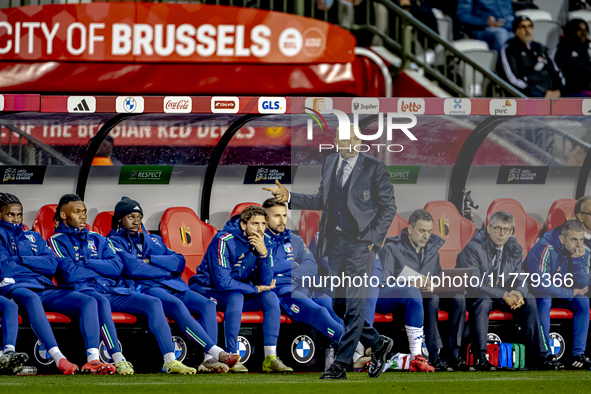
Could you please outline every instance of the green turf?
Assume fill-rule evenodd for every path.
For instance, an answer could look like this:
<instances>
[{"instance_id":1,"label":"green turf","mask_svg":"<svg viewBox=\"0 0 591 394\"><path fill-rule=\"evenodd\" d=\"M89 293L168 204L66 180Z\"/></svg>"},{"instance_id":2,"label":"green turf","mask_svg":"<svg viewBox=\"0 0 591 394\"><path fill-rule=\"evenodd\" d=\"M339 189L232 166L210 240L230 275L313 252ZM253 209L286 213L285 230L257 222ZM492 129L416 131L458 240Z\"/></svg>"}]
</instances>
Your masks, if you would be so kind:
<instances>
[{"instance_id":1,"label":"green turf","mask_svg":"<svg viewBox=\"0 0 591 394\"><path fill-rule=\"evenodd\" d=\"M302 373L286 375L253 374L243 375L206 375L172 376L167 375L95 376L82 375L70 376L34 376L14 377L0 376L0 392L14 394L28 394L79 393L83 394L104 393L124 394L165 393L216 394L220 393L235 394L239 393L310 394L326 393L330 394L393 393L410 393L433 394L440 393L501 394L506 393L521 394L537 392L579 394L588 394L591 386L591 371L566 371L562 372L499 372L441 373L385 373L376 379L369 379L366 374L356 373L349 373L347 381L320 381L318 373Z\"/></svg>"}]
</instances>

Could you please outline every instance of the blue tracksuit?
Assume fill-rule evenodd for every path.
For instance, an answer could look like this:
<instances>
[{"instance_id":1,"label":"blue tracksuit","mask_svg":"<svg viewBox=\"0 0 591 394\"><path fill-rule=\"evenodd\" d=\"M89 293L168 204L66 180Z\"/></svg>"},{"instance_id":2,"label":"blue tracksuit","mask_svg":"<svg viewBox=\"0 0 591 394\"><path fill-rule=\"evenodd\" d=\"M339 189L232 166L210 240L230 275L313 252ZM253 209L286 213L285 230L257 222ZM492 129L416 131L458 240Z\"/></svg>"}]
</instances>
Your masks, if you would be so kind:
<instances>
[{"instance_id":1,"label":"blue tracksuit","mask_svg":"<svg viewBox=\"0 0 591 394\"><path fill-rule=\"evenodd\" d=\"M188 339L203 347L208 351L217 343L217 321L215 304L200 294L190 289L180 276L185 267L185 257L167 248L164 244L161 237L145 232L132 236L124 228L117 231L111 231L108 235L124 265L123 274L129 287L142 293L161 299L165 314L176 322ZM200 315L199 321L194 320L191 313ZM149 259L150 263L145 263L143 259Z\"/></svg>"},{"instance_id":2,"label":"blue tracksuit","mask_svg":"<svg viewBox=\"0 0 591 394\"><path fill-rule=\"evenodd\" d=\"M223 230L218 232L208 247L202 262L197 269L196 275L192 276L189 282L190 288L213 300L218 310L225 312L224 320L225 342L226 350L231 353L237 353L237 338L240 328L242 311L263 311L264 317L263 326L264 346L276 346L280 324L280 308L278 299L275 292L269 291L258 293L257 285L270 285L273 278L273 271L272 244L269 236L265 236L265 241L268 252L268 256L262 259L255 248L250 245L248 238L240 227L238 214L226 223Z\"/></svg>"},{"instance_id":3,"label":"blue tracksuit","mask_svg":"<svg viewBox=\"0 0 591 394\"><path fill-rule=\"evenodd\" d=\"M57 260L49 247L39 234L33 231L24 231L22 225L17 225L0 220L0 278L5 285L0 287L0 294L11 298L26 311L31 326L47 350L58 345L56 341L45 313L45 309L77 317L80 323L80 331L84 339L86 348L98 348L100 340L98 324L98 313L96 301L90 297L56 287L51 279L57 269ZM16 340L16 331L12 340L9 336L5 341ZM18 325L18 316L14 325Z\"/></svg>"},{"instance_id":4,"label":"blue tracksuit","mask_svg":"<svg viewBox=\"0 0 591 394\"><path fill-rule=\"evenodd\" d=\"M96 299L98 304L101 334L110 353L121 352L111 314L112 311L142 315L146 316L150 330L155 337L163 354L174 352L174 347L171 337L171 332L162 308L162 304L159 299L130 291L120 277L123 269L123 264L118 256L112 243L100 234L91 232L86 229L80 230L60 223L54 234L48 241L58 260L58 267L56 278L60 284L68 286Z\"/></svg>"},{"instance_id":5,"label":"blue tracksuit","mask_svg":"<svg viewBox=\"0 0 591 394\"><path fill-rule=\"evenodd\" d=\"M584 256L574 259L559 240L561 226L544 235L529 252L526 259L527 269L530 274L530 291L536 298L539 313L544 333L545 343L549 344L550 311L552 307L567 308L573 312L573 356L584 354L585 350L590 317L589 308L589 298L585 295L574 296L574 288L583 288L589 284L588 270L591 253L587 248ZM554 280L558 278L564 279L567 273L572 274L573 288L555 286ZM541 281L539 286L534 286L531 275L539 275ZM543 278L544 273L550 275L549 281Z\"/></svg>"},{"instance_id":6,"label":"blue tracksuit","mask_svg":"<svg viewBox=\"0 0 591 394\"><path fill-rule=\"evenodd\" d=\"M18 308L17 304L3 297L0 297L0 316L2 320L1 322L2 338L2 347L9 345L15 346L17 337L18 327Z\"/></svg>"},{"instance_id":7,"label":"blue tracksuit","mask_svg":"<svg viewBox=\"0 0 591 394\"><path fill-rule=\"evenodd\" d=\"M273 242L272 250L273 258L273 270L276 283L275 293L278 295L281 307L287 316L294 320L310 325L332 340L337 343L342 335L343 329L342 320L333 318L334 311L331 315L332 307L328 309L312 298L311 290L302 287L302 276L313 277L317 275L318 266L314 257L304 244L301 237L292 234L289 228L281 233L274 233L267 228L267 233Z\"/></svg>"}]
</instances>

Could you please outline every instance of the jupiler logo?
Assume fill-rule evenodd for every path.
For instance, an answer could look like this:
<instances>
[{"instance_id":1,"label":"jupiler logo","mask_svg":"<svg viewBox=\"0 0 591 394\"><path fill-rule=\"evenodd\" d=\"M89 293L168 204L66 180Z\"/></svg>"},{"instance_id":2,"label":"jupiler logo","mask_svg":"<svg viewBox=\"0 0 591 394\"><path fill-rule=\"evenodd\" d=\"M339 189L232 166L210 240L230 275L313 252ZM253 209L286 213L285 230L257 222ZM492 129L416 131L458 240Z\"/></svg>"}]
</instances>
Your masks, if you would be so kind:
<instances>
[{"instance_id":1,"label":"jupiler logo","mask_svg":"<svg viewBox=\"0 0 591 394\"><path fill-rule=\"evenodd\" d=\"M406 137L412 141L417 141L417 138L408 130L417 125L417 120L415 115L408 113L378 113L378 130L373 134L362 134L359 128L359 114L353 113L353 129L356 137L363 141L374 141L381 138L385 128L387 140L392 142L393 136L393 131L398 130L402 131ZM336 116L339 124L338 131L338 139L343 140L350 140L351 123L349 117L345 112L334 109L322 109L318 111L312 108L304 107L311 118L307 120L307 140L313 140L314 120L321 130L328 129L327 123L323 116L331 114ZM319 153L323 150L334 150L339 151L339 149L352 150L359 152L367 152L372 149L383 150L394 153L403 151L403 146L399 144L369 144L363 143L347 147L339 147L332 144L319 144ZM406 119L411 121L406 123L396 123L398 119ZM386 124L384 128L384 117L386 120Z\"/></svg>"}]
</instances>

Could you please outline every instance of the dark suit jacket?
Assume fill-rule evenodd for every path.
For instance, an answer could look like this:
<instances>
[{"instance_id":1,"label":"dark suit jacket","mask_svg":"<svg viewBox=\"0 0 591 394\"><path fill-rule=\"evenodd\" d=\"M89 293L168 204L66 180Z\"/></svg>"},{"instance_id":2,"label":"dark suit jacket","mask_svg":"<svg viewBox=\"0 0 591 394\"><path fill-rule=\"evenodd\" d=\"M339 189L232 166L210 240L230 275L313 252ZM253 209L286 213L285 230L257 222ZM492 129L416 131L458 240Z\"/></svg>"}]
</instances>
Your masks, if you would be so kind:
<instances>
[{"instance_id":1,"label":"dark suit jacket","mask_svg":"<svg viewBox=\"0 0 591 394\"><path fill-rule=\"evenodd\" d=\"M383 241L395 215L396 209L393 187L390 182L390 177L385 164L370 156L360 153L355 166L350 176L351 180L349 190L347 205L359 228L358 240L370 242L375 245L381 246ZM326 234L327 224L330 191L336 175L339 153L335 153L326 158L322 170L322 176L318 193L313 195L296 193L291 193L290 209L323 210L322 217L320 222L317 255L321 257L326 256L327 241L330 234Z\"/></svg>"}]
</instances>

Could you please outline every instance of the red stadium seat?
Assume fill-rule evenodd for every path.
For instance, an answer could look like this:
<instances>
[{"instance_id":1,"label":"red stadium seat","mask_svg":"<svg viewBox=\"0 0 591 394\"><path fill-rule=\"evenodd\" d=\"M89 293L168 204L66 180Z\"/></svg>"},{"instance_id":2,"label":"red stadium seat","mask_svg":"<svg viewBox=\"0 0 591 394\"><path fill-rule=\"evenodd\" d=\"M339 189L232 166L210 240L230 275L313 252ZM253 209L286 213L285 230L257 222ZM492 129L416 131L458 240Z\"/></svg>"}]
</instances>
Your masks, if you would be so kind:
<instances>
[{"instance_id":1,"label":"red stadium seat","mask_svg":"<svg viewBox=\"0 0 591 394\"><path fill-rule=\"evenodd\" d=\"M387 232L386 237L394 237L399 235L403 229L408 227L408 220L402 218L397 212ZM385 244L385 239L384 242Z\"/></svg>"},{"instance_id":2,"label":"red stadium seat","mask_svg":"<svg viewBox=\"0 0 591 394\"><path fill-rule=\"evenodd\" d=\"M493 201L489 207L487 213L487 217L486 224L488 225L492 214L498 211L505 211L513 215L515 222L515 231L514 236L516 237L517 241L523 248L522 255L524 259L527 254L537 241L540 233L541 227L540 223L528 215L526 213L522 206L517 200L509 198L501 198Z\"/></svg>"},{"instance_id":3,"label":"red stadium seat","mask_svg":"<svg viewBox=\"0 0 591 394\"><path fill-rule=\"evenodd\" d=\"M71 319L65 315L55 312L45 312L46 315L49 322L50 323L61 323L66 324L71 323Z\"/></svg>"},{"instance_id":4,"label":"red stadium seat","mask_svg":"<svg viewBox=\"0 0 591 394\"><path fill-rule=\"evenodd\" d=\"M301 212L299 224L299 236L301 237L305 244L309 246L311 241L319 230L319 223L321 218L322 212L321 210L302 210Z\"/></svg>"},{"instance_id":5,"label":"red stadium seat","mask_svg":"<svg viewBox=\"0 0 591 394\"><path fill-rule=\"evenodd\" d=\"M27 231L28 229L29 231L29 227L25 224L23 222L23 230Z\"/></svg>"},{"instance_id":6,"label":"red stadium seat","mask_svg":"<svg viewBox=\"0 0 591 394\"><path fill-rule=\"evenodd\" d=\"M576 199L560 199L555 201L552 205L549 210L547 219L546 224L546 231L550 231L555 228L562 225L566 220L570 220L575 219L574 208L576 203Z\"/></svg>"},{"instance_id":7,"label":"red stadium seat","mask_svg":"<svg viewBox=\"0 0 591 394\"><path fill-rule=\"evenodd\" d=\"M252 202L244 202L246 203L241 203L235 206L231 213L230 218L241 213L246 207L251 206L255 206L262 207L262 205L258 203Z\"/></svg>"},{"instance_id":8,"label":"red stadium seat","mask_svg":"<svg viewBox=\"0 0 591 394\"><path fill-rule=\"evenodd\" d=\"M112 211L105 211L99 213L96 217L93 223L93 231L102 235L107 236L111 229L111 223L114 212Z\"/></svg>"},{"instance_id":9,"label":"red stadium seat","mask_svg":"<svg viewBox=\"0 0 591 394\"><path fill-rule=\"evenodd\" d=\"M183 207L175 207L165 210L162 217L160 227L162 237L165 244L174 251L181 254L185 257L186 263L185 269L182 275L183 280L188 283L189 278L195 274L197 266L200 264L209 244L217 232L215 227L200 220L196 214L191 208Z\"/></svg>"},{"instance_id":10,"label":"red stadium seat","mask_svg":"<svg viewBox=\"0 0 591 394\"><path fill-rule=\"evenodd\" d=\"M433 233L443 238L445 242L439 250L441 265L443 269L455 268L457 255L468 243L473 236L476 229L473 222L463 217L452 203L448 201L431 201L424 206L424 209L428 211L433 217L434 223Z\"/></svg>"},{"instance_id":11,"label":"red stadium seat","mask_svg":"<svg viewBox=\"0 0 591 394\"><path fill-rule=\"evenodd\" d=\"M125 324L134 324L138 321L136 316L125 313L117 312L113 312L112 315L113 321L114 323Z\"/></svg>"},{"instance_id":12,"label":"red stadium seat","mask_svg":"<svg viewBox=\"0 0 591 394\"><path fill-rule=\"evenodd\" d=\"M375 313L374 322L375 323L389 323L393 321L393 316L391 313L384 315L379 313ZM438 314L438 321L447 321L448 319L448 313L444 311L439 311Z\"/></svg>"},{"instance_id":13,"label":"red stadium seat","mask_svg":"<svg viewBox=\"0 0 591 394\"><path fill-rule=\"evenodd\" d=\"M573 312L567 309L553 308L552 308L550 312L550 318L553 319L572 319L573 317Z\"/></svg>"},{"instance_id":14,"label":"red stadium seat","mask_svg":"<svg viewBox=\"0 0 591 394\"><path fill-rule=\"evenodd\" d=\"M494 310L490 312L489 316L489 320L494 321L504 321L513 320L513 316L511 313Z\"/></svg>"},{"instance_id":15,"label":"red stadium seat","mask_svg":"<svg viewBox=\"0 0 591 394\"><path fill-rule=\"evenodd\" d=\"M33 224L33 231L37 232L46 240L53 235L55 227L55 222L53 219L57 208L57 204L49 204L41 207L38 211L35 217ZM86 227L88 230L92 230L91 226L87 222Z\"/></svg>"}]
</instances>

